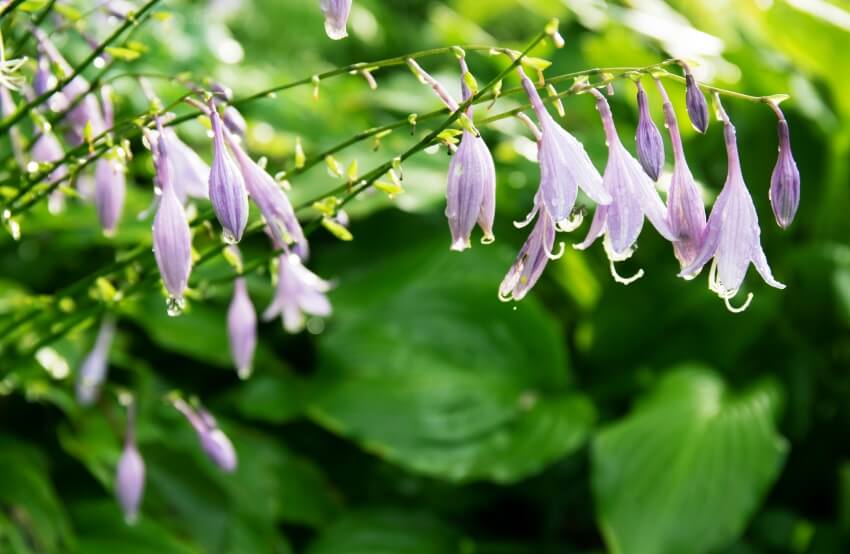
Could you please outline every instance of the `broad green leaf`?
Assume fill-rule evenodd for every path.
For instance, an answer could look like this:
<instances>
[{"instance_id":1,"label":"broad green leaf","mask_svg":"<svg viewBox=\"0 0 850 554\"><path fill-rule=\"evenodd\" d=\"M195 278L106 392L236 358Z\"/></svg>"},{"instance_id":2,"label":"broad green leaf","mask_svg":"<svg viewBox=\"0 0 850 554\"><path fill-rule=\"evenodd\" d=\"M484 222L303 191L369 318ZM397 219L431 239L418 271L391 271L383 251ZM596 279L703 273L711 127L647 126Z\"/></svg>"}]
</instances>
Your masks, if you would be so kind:
<instances>
[{"instance_id":1,"label":"broad green leaf","mask_svg":"<svg viewBox=\"0 0 850 554\"><path fill-rule=\"evenodd\" d=\"M369 257L366 266L342 275L333 300L337 314L319 344L323 368L310 414L322 425L361 444L366 449L414 471L452 480L488 479L503 482L514 481L542 469L546 465L581 446L595 417L592 404L568 386L568 368L560 331L532 297L515 308L497 301L496 283L509 264L509 257L495 247L477 247L461 256L450 252L445 244L431 242L375 262Z\"/></svg>"},{"instance_id":2,"label":"broad green leaf","mask_svg":"<svg viewBox=\"0 0 850 554\"><path fill-rule=\"evenodd\" d=\"M651 395L627 417L601 431L592 445L592 481L599 524L611 552L630 554L693 554L713 551L734 541L742 531L781 469L788 445L773 427L778 398L777 390L769 384L762 384L742 393L730 392L718 375L703 369L680 369L666 376Z\"/></svg>"},{"instance_id":3,"label":"broad green leaf","mask_svg":"<svg viewBox=\"0 0 850 554\"><path fill-rule=\"evenodd\" d=\"M350 513L328 528L308 550L308 554L440 554L462 553L462 541L456 532L437 520L425 514L407 513L401 509L395 510L383 509Z\"/></svg>"}]
</instances>

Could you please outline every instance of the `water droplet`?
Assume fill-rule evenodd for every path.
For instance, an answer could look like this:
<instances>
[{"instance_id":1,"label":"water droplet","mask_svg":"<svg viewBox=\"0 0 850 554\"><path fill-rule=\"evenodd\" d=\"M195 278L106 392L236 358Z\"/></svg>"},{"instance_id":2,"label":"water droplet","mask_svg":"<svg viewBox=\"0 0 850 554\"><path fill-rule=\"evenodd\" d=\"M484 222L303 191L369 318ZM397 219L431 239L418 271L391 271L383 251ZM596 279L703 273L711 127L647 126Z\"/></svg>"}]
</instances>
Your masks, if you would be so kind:
<instances>
[{"instance_id":1,"label":"water droplet","mask_svg":"<svg viewBox=\"0 0 850 554\"><path fill-rule=\"evenodd\" d=\"M225 228L222 233L222 238L225 243L231 245L237 244L239 242L235 235L231 232Z\"/></svg>"},{"instance_id":2,"label":"water droplet","mask_svg":"<svg viewBox=\"0 0 850 554\"><path fill-rule=\"evenodd\" d=\"M169 296L166 302L168 316L172 317L176 317L182 314L185 307L185 299L182 297L176 298L178 297Z\"/></svg>"},{"instance_id":3,"label":"water droplet","mask_svg":"<svg viewBox=\"0 0 850 554\"><path fill-rule=\"evenodd\" d=\"M249 379L253 372L253 367L249 365L245 367L241 367L237 369L237 374L240 379L245 380Z\"/></svg>"}]
</instances>

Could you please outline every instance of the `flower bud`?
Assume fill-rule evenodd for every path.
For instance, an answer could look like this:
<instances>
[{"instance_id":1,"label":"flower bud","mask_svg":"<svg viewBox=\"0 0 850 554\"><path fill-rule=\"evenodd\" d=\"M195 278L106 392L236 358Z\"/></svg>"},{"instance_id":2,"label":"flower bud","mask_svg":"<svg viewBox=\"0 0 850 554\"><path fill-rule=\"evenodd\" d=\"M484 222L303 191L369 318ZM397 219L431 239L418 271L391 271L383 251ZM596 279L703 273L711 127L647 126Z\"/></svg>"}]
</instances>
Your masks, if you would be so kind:
<instances>
[{"instance_id":1,"label":"flower bud","mask_svg":"<svg viewBox=\"0 0 850 554\"><path fill-rule=\"evenodd\" d=\"M244 379L251 375L252 363L257 341L257 318L255 310L248 293L245 279L241 277L234 282L234 294L228 312L228 331L231 354L239 376Z\"/></svg>"},{"instance_id":2,"label":"flower bud","mask_svg":"<svg viewBox=\"0 0 850 554\"><path fill-rule=\"evenodd\" d=\"M115 231L123 210L126 190L125 173L125 166L116 156L100 158L96 164L95 175L95 189L94 200L101 227L107 236L112 236Z\"/></svg>"},{"instance_id":3,"label":"flower bud","mask_svg":"<svg viewBox=\"0 0 850 554\"><path fill-rule=\"evenodd\" d=\"M352 0L320 0L320 6L325 16L325 29L328 37L334 40L340 40L348 36L346 27L352 4Z\"/></svg>"},{"instance_id":4,"label":"flower bud","mask_svg":"<svg viewBox=\"0 0 850 554\"><path fill-rule=\"evenodd\" d=\"M213 159L210 173L209 186L209 196L218 220L224 229L224 240L229 243L237 243L241 238L247 224L249 212L248 199L244 181L239 169L228 152L225 145L221 118L215 108L214 104L210 102L211 119L214 136L213 147Z\"/></svg>"},{"instance_id":5,"label":"flower bud","mask_svg":"<svg viewBox=\"0 0 850 554\"><path fill-rule=\"evenodd\" d=\"M636 143L638 158L643 169L654 181L658 179L664 163L665 156L663 139L651 116L648 104L647 94L638 80L636 84L638 89L637 98L639 113L638 126L636 132Z\"/></svg>"},{"instance_id":6,"label":"flower bud","mask_svg":"<svg viewBox=\"0 0 850 554\"><path fill-rule=\"evenodd\" d=\"M180 398L173 400L173 406L186 417L196 432L202 448L211 461L224 471L229 473L235 471L237 464L237 456L231 440L221 431L212 415L202 408L195 410Z\"/></svg>"},{"instance_id":7,"label":"flower bud","mask_svg":"<svg viewBox=\"0 0 850 554\"><path fill-rule=\"evenodd\" d=\"M127 425L124 448L117 466L115 491L118 500L128 524L133 524L138 518L139 507L143 496L145 476L145 467L144 462L135 444L134 415L133 407L131 405Z\"/></svg>"},{"instance_id":8,"label":"flower bud","mask_svg":"<svg viewBox=\"0 0 850 554\"><path fill-rule=\"evenodd\" d=\"M707 130L709 123L708 109L705 97L695 80L689 69L685 67L686 89L686 106L689 117L695 129L699 132L704 134Z\"/></svg>"},{"instance_id":9,"label":"flower bud","mask_svg":"<svg viewBox=\"0 0 850 554\"><path fill-rule=\"evenodd\" d=\"M76 394L79 403L84 406L90 405L97 400L108 369L108 356L115 330L115 320L111 317L106 317L102 322L93 348L83 362L78 373L76 388Z\"/></svg>"},{"instance_id":10,"label":"flower bud","mask_svg":"<svg viewBox=\"0 0 850 554\"><path fill-rule=\"evenodd\" d=\"M775 167L772 174L769 195L771 204L777 223L782 229L786 229L793 221L799 205L800 195L800 174L792 154L787 121L783 118L778 123L779 153Z\"/></svg>"}]
</instances>

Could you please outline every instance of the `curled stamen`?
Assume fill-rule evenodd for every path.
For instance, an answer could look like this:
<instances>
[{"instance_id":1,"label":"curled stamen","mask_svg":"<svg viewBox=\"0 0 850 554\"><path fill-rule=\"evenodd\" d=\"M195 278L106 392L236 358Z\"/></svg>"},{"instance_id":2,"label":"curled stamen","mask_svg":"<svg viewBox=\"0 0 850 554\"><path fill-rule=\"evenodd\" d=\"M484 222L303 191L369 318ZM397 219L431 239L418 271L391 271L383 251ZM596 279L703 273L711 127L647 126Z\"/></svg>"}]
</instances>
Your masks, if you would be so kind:
<instances>
[{"instance_id":1,"label":"curled stamen","mask_svg":"<svg viewBox=\"0 0 850 554\"><path fill-rule=\"evenodd\" d=\"M537 204L535 203L534 207L531 212L527 215L525 219L521 221L514 221L513 224L517 229L521 229L529 225L535 218L538 212L539 208Z\"/></svg>"},{"instance_id":2,"label":"curled stamen","mask_svg":"<svg viewBox=\"0 0 850 554\"><path fill-rule=\"evenodd\" d=\"M545 253L547 257L551 260L558 260L564 255L565 251L565 244L563 241L559 243L559 250L556 254L549 250L544 248Z\"/></svg>"},{"instance_id":3,"label":"curled stamen","mask_svg":"<svg viewBox=\"0 0 850 554\"><path fill-rule=\"evenodd\" d=\"M558 221L555 226L559 232L572 232L583 224L584 214L582 211L576 211L567 219Z\"/></svg>"},{"instance_id":4,"label":"curled stamen","mask_svg":"<svg viewBox=\"0 0 850 554\"><path fill-rule=\"evenodd\" d=\"M754 296L752 292L748 293L744 304L737 308L731 305L730 301L733 297L729 296L723 298L725 304L728 310L733 313L741 313L745 311L749 306Z\"/></svg>"},{"instance_id":5,"label":"curled stamen","mask_svg":"<svg viewBox=\"0 0 850 554\"><path fill-rule=\"evenodd\" d=\"M629 285L643 277L644 273L643 269L638 270L633 276L629 277L622 277L618 272L616 268L616 262L613 260L609 260L609 265L611 273L615 281L624 285Z\"/></svg>"}]
</instances>

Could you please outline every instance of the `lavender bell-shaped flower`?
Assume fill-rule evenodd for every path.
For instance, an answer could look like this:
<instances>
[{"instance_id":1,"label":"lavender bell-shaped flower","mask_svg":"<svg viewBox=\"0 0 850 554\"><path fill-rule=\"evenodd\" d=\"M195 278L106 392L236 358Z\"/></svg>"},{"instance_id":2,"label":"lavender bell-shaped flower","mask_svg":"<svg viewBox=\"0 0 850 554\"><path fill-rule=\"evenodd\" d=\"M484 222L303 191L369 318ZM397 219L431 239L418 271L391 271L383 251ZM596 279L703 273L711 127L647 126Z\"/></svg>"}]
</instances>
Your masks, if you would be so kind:
<instances>
[{"instance_id":1,"label":"lavender bell-shaped flower","mask_svg":"<svg viewBox=\"0 0 850 554\"><path fill-rule=\"evenodd\" d=\"M124 447L117 466L115 491L128 525L136 522L138 518L139 507L143 497L145 477L145 464L135 444L134 416L134 407L130 405Z\"/></svg>"},{"instance_id":2,"label":"lavender bell-shaped flower","mask_svg":"<svg viewBox=\"0 0 850 554\"><path fill-rule=\"evenodd\" d=\"M612 274L619 283L628 284L644 275L642 270L630 278L622 278L616 271L615 262L626 260L633 254L635 245L644 223L644 217L648 218L661 235L670 240L675 240L667 222L666 209L653 184L638 162L626 149L618 137L609 105L604 96L596 89L589 90L597 99L597 108L602 119L609 149L609 156L603 179L605 188L614 200L611 204L597 207L587 238L575 248L586 249L600 236L604 235L604 248L609 259Z\"/></svg>"},{"instance_id":3,"label":"lavender bell-shaped flower","mask_svg":"<svg viewBox=\"0 0 850 554\"><path fill-rule=\"evenodd\" d=\"M200 198L205 199L209 198L210 167L201 159L199 155L180 139L171 127L163 129L156 140L165 140L169 153L169 162L173 177L175 192L181 204L185 204L188 198Z\"/></svg>"},{"instance_id":4,"label":"lavender bell-shaped flower","mask_svg":"<svg viewBox=\"0 0 850 554\"><path fill-rule=\"evenodd\" d=\"M174 316L181 314L184 304L183 295L187 287L192 261L191 231L183 207L176 194L169 161L170 153L166 141L157 141L155 148L157 154L155 158L156 173L162 196L153 225L154 254L165 286L169 293L168 306L168 314ZM161 135L163 129L158 121Z\"/></svg>"},{"instance_id":5,"label":"lavender bell-shaped flower","mask_svg":"<svg viewBox=\"0 0 850 554\"><path fill-rule=\"evenodd\" d=\"M248 199L244 180L237 166L227 151L224 140L223 124L213 102L210 100L210 112L214 137L213 142L213 160L210 173L209 186L210 199L218 220L224 229L224 240L230 244L240 242L248 220L249 210Z\"/></svg>"},{"instance_id":6,"label":"lavender bell-shaped flower","mask_svg":"<svg viewBox=\"0 0 850 554\"><path fill-rule=\"evenodd\" d=\"M255 310L248 293L245 277L235 279L233 296L229 308L227 318L228 332L231 355L240 378L245 379L249 377L252 371L253 357L257 342L257 318Z\"/></svg>"},{"instance_id":7,"label":"lavender bell-shaped flower","mask_svg":"<svg viewBox=\"0 0 850 554\"><path fill-rule=\"evenodd\" d=\"M232 133L240 137L244 137L247 127L247 123L242 115L237 108L232 105L225 105L222 118L226 128ZM221 99L229 103L233 98L233 94L231 89L219 83L212 83L211 90L215 96L216 105Z\"/></svg>"},{"instance_id":8,"label":"lavender bell-shaped flower","mask_svg":"<svg viewBox=\"0 0 850 554\"><path fill-rule=\"evenodd\" d=\"M520 250L514 263L501 283L499 289L499 298L503 301L518 301L525 297L541 276L549 260L558 258L563 254L564 246L562 242L558 253L553 253L556 231L556 225L538 195L535 208L529 217L528 222L537 213L537 221L523 246Z\"/></svg>"},{"instance_id":9,"label":"lavender bell-shaped flower","mask_svg":"<svg viewBox=\"0 0 850 554\"><path fill-rule=\"evenodd\" d=\"M709 123L709 119L707 103L703 93L690 70L686 65L682 65L685 74L686 84L686 104L687 112L694 128L699 132L704 134L707 130Z\"/></svg>"},{"instance_id":10,"label":"lavender bell-shaped flower","mask_svg":"<svg viewBox=\"0 0 850 554\"><path fill-rule=\"evenodd\" d=\"M320 0L320 5L325 17L325 29L328 37L334 40L340 40L348 36L346 28L352 4L352 0Z\"/></svg>"},{"instance_id":11,"label":"lavender bell-shaped flower","mask_svg":"<svg viewBox=\"0 0 850 554\"><path fill-rule=\"evenodd\" d=\"M44 130L36 140L32 147L31 156L33 162L42 163L53 163L62 159L65 155L61 145L51 130ZM50 212L54 214L62 211L64 207L64 194L60 189L55 189L48 195L48 208ZM64 165L60 165L50 172L47 179L50 184L54 184L65 178L67 174L67 167Z\"/></svg>"},{"instance_id":12,"label":"lavender bell-shaped flower","mask_svg":"<svg viewBox=\"0 0 850 554\"><path fill-rule=\"evenodd\" d=\"M258 206L276 244L283 245L294 244L294 248L302 260L306 259L309 253L309 246L301 226L296 217L295 212L286 194L267 171L254 162L228 131L226 137L243 176L246 189L251 198Z\"/></svg>"},{"instance_id":13,"label":"lavender bell-shaped flower","mask_svg":"<svg viewBox=\"0 0 850 554\"><path fill-rule=\"evenodd\" d=\"M706 223L705 208L702 197L685 159L682 141L674 109L660 80L655 80L663 101L665 123L669 133L674 155L674 168L667 200L667 216L670 229L676 238L673 244L675 254L682 268L691 263L699 252Z\"/></svg>"},{"instance_id":14,"label":"lavender bell-shaped flower","mask_svg":"<svg viewBox=\"0 0 850 554\"><path fill-rule=\"evenodd\" d=\"M446 214L452 235L452 250L461 251L470 247L470 237L476 221L484 233L482 243L491 243L494 239L492 229L495 216L495 200L496 178L494 161L487 145L481 137L474 134L469 129L464 129L460 145L451 160L448 173ZM471 92L462 78L462 92L464 102L470 98ZM462 75L466 74L468 70L465 60L460 58ZM467 117L472 118L472 107L467 110Z\"/></svg>"},{"instance_id":15,"label":"lavender bell-shaped flower","mask_svg":"<svg viewBox=\"0 0 850 554\"><path fill-rule=\"evenodd\" d=\"M76 385L76 394L78 402L84 406L92 405L99 396L101 387L106 377L108 366L108 360L109 352L115 331L115 321L113 317L107 315L102 321L93 349L84 360L79 370Z\"/></svg>"},{"instance_id":16,"label":"lavender bell-shaped flower","mask_svg":"<svg viewBox=\"0 0 850 554\"><path fill-rule=\"evenodd\" d=\"M788 124L777 104L771 104L779 118L778 125L779 152L777 161L772 174L769 195L770 201L777 224L783 229L787 229L793 221L799 205L800 197L800 174L792 154Z\"/></svg>"},{"instance_id":17,"label":"lavender bell-shaped flower","mask_svg":"<svg viewBox=\"0 0 850 554\"><path fill-rule=\"evenodd\" d=\"M126 191L125 168L124 164L118 156L113 153L98 160L95 170L95 185L94 200L101 227L106 236L113 236L116 229L123 210Z\"/></svg>"},{"instance_id":18,"label":"lavender bell-shaped flower","mask_svg":"<svg viewBox=\"0 0 850 554\"><path fill-rule=\"evenodd\" d=\"M546 209L558 226L573 227L570 223L579 187L593 200L602 206L611 203L612 197L603 185L602 178L594 166L581 143L559 125L547 111L534 85L519 66L518 68L523 85L531 102L541 127L542 135L538 145L538 155L541 171L541 180L539 194Z\"/></svg>"},{"instance_id":19,"label":"lavender bell-shaped flower","mask_svg":"<svg viewBox=\"0 0 850 554\"><path fill-rule=\"evenodd\" d=\"M180 398L173 401L174 407L185 416L197 433L202 449L211 461L224 471L230 473L236 470L237 464L237 456L231 441L218 426L212 415L202 408L195 410Z\"/></svg>"},{"instance_id":20,"label":"lavender bell-shaped flower","mask_svg":"<svg viewBox=\"0 0 850 554\"><path fill-rule=\"evenodd\" d=\"M652 118L649 108L647 95L639 80L635 81L637 89L637 100L639 112L638 126L636 132L636 148L640 164L653 181L657 181L664 163L665 156L663 139Z\"/></svg>"},{"instance_id":21,"label":"lavender bell-shaped flower","mask_svg":"<svg viewBox=\"0 0 850 554\"><path fill-rule=\"evenodd\" d=\"M768 285L783 290L785 285L777 281L773 276L760 242L760 231L756 210L743 178L740 163L735 129L722 107L719 97L715 98L723 120L725 142L728 159L728 173L723 189L715 202L709 217L702 246L695 260L680 272L680 277L694 278L709 260L713 259L709 277L709 288L723 299L729 311L740 312L747 308L753 296L750 292L741 308L733 308L729 301L738 293L751 262Z\"/></svg>"},{"instance_id":22,"label":"lavender bell-shaped flower","mask_svg":"<svg viewBox=\"0 0 850 554\"><path fill-rule=\"evenodd\" d=\"M328 317L332 311L331 305L325 293L330 290L331 285L303 266L300 258L295 254L285 254L279 257L278 277L274 299L263 315L264 321L269 321L280 315L282 319L284 328L291 333L299 332L304 326L305 314L321 317Z\"/></svg>"}]
</instances>

